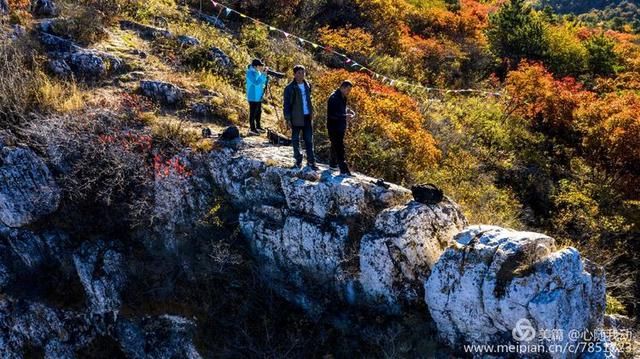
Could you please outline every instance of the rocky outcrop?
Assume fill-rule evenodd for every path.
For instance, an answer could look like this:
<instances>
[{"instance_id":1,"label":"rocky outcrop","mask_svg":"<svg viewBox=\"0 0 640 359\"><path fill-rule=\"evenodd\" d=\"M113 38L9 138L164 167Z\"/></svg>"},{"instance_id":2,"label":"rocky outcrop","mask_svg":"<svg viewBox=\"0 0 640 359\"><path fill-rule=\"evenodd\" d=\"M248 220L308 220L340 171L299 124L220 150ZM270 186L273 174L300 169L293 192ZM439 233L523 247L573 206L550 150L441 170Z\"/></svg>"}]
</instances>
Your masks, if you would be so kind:
<instances>
[{"instance_id":1,"label":"rocky outcrop","mask_svg":"<svg viewBox=\"0 0 640 359\"><path fill-rule=\"evenodd\" d=\"M98 315L53 308L41 303L10 299L0 296L0 325L3 329L0 333L0 357L11 359L23 358L27 348L40 348L46 359L75 358L78 351L88 350L94 343L102 338L112 338L117 345L115 357L140 358L187 358L191 359L200 358L192 339L195 323L180 317L164 315L156 317L150 316L138 319L120 317L114 312Z\"/></svg>"},{"instance_id":2,"label":"rocky outcrop","mask_svg":"<svg viewBox=\"0 0 640 359\"><path fill-rule=\"evenodd\" d=\"M451 240L465 221L456 205L448 200L439 205L422 205L414 201L407 205L384 210L376 219L375 230L363 237L360 252L360 274L359 278L365 292L382 302L391 305L398 302L415 302L422 299L422 285L444 249L451 244Z\"/></svg>"},{"instance_id":3,"label":"rocky outcrop","mask_svg":"<svg viewBox=\"0 0 640 359\"><path fill-rule=\"evenodd\" d=\"M142 94L162 104L171 106L181 104L184 99L184 90L173 84L166 82L150 80L140 81L140 89Z\"/></svg>"},{"instance_id":4,"label":"rocky outcrop","mask_svg":"<svg viewBox=\"0 0 640 359\"><path fill-rule=\"evenodd\" d=\"M240 226L261 266L263 273L281 294L314 313L323 310L320 299L376 307L386 311L397 312L402 305L422 300L422 281L429 272L435 260L466 222L459 209L450 199L438 205L429 206L411 202L411 192L394 184L387 188L376 185L374 179L359 175L352 178L337 177L327 170L317 173L306 170L290 169L293 164L290 148L265 146L254 140L246 140L240 149L225 148L210 154L210 170L215 182L232 200L241 211Z\"/></svg>"},{"instance_id":5,"label":"rocky outcrop","mask_svg":"<svg viewBox=\"0 0 640 359\"><path fill-rule=\"evenodd\" d=\"M145 39L152 40L163 37L168 38L172 38L173 36L169 30L163 29L147 25L141 24L133 21L125 20L121 20L120 25L121 29L126 30L134 31L141 37Z\"/></svg>"},{"instance_id":6,"label":"rocky outcrop","mask_svg":"<svg viewBox=\"0 0 640 359\"><path fill-rule=\"evenodd\" d=\"M111 74L117 73L125 68L125 64L122 59L112 54L96 50L83 48L71 41L55 35L45 32L40 32L40 40L47 51L50 59L48 65L51 72L61 77L67 77L74 75L78 78L86 80L95 80L104 78ZM47 29L47 26L41 26L41 29Z\"/></svg>"},{"instance_id":7,"label":"rocky outcrop","mask_svg":"<svg viewBox=\"0 0 640 359\"><path fill-rule=\"evenodd\" d=\"M0 223L10 227L21 227L32 223L56 210L59 204L61 193L52 175L42 159L35 154L31 149L23 147L5 146L0 139Z\"/></svg>"},{"instance_id":8,"label":"rocky outcrop","mask_svg":"<svg viewBox=\"0 0 640 359\"><path fill-rule=\"evenodd\" d=\"M197 359L201 358L192 340L195 329L195 325L193 322L178 316L164 315L159 317L147 317L140 320L122 320L117 322L115 326L115 335L124 354L129 358L137 359L150 358L174 358Z\"/></svg>"},{"instance_id":9,"label":"rocky outcrop","mask_svg":"<svg viewBox=\"0 0 640 359\"><path fill-rule=\"evenodd\" d=\"M56 3L52 0L34 0L32 3L32 13L37 16L44 17L50 17L57 16L59 11Z\"/></svg>"},{"instance_id":10,"label":"rocky outcrop","mask_svg":"<svg viewBox=\"0 0 640 359\"><path fill-rule=\"evenodd\" d=\"M157 245L161 244L164 251L173 252L177 250L181 238L180 234L189 232L210 208L209 206L213 191L212 181L205 165L195 156L186 151L169 159L168 163L172 165L166 167L166 172L162 171L156 174L154 185L154 198L153 215L155 219L154 228L158 238L153 238L152 242ZM186 174L178 171L178 167L189 168L192 173Z\"/></svg>"},{"instance_id":11,"label":"rocky outcrop","mask_svg":"<svg viewBox=\"0 0 640 359\"><path fill-rule=\"evenodd\" d=\"M578 340L568 335L570 331L592 330L601 326L605 304L605 286L603 269L582 258L574 248L559 249L552 238L537 233L519 232L488 226L474 226L467 229L456 236L456 244L445 251L435 266L425 285L425 300L442 339L451 345L463 343L480 344L490 344L510 342L514 340L537 343L540 334L562 330L565 335L556 342L543 337L545 346L573 344ZM570 357L574 354L566 353L555 353L553 357Z\"/></svg>"},{"instance_id":12,"label":"rocky outcrop","mask_svg":"<svg viewBox=\"0 0 640 359\"><path fill-rule=\"evenodd\" d=\"M205 13L195 10L192 11L192 16L193 16L217 28L222 30L226 29L226 27L223 21L217 17L213 16L206 15Z\"/></svg>"}]
</instances>

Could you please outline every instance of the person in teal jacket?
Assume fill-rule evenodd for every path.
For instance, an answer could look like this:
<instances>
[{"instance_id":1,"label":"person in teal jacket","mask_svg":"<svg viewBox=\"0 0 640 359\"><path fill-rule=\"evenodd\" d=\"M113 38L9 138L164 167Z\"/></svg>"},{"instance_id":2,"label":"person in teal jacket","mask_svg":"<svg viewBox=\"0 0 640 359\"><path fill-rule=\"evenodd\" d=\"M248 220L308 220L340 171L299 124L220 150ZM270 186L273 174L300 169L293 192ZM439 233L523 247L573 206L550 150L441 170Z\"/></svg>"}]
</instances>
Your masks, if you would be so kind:
<instances>
[{"instance_id":1,"label":"person in teal jacket","mask_svg":"<svg viewBox=\"0 0 640 359\"><path fill-rule=\"evenodd\" d=\"M249 103L249 116L250 128L252 132L256 133L264 131L261 126L262 103L264 94L268 80L265 64L260 59L254 59L248 68L246 74L246 85L247 99Z\"/></svg>"}]
</instances>

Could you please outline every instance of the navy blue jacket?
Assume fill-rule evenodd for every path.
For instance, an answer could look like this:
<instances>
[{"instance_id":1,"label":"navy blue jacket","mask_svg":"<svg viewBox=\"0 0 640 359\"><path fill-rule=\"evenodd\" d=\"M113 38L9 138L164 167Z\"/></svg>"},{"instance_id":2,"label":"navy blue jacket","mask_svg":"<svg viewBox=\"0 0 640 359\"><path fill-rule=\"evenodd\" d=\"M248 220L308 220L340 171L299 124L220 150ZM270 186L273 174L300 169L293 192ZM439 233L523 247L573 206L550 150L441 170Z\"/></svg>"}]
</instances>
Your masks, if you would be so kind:
<instances>
[{"instance_id":1,"label":"navy blue jacket","mask_svg":"<svg viewBox=\"0 0 640 359\"><path fill-rule=\"evenodd\" d=\"M347 99L343 95L339 88L330 96L328 101L327 116L327 127L329 131L346 131L347 125Z\"/></svg>"}]
</instances>

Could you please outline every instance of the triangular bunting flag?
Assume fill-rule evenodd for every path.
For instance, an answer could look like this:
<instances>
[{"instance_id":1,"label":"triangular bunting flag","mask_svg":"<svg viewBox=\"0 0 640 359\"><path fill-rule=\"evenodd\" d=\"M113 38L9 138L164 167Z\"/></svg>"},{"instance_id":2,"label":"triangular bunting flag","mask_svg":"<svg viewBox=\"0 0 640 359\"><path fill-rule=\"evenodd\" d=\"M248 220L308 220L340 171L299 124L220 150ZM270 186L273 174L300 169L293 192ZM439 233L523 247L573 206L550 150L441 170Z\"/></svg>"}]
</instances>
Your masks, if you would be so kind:
<instances>
[{"instance_id":1,"label":"triangular bunting flag","mask_svg":"<svg viewBox=\"0 0 640 359\"><path fill-rule=\"evenodd\" d=\"M229 8L225 8L225 16L229 16L230 12L231 14L231 9Z\"/></svg>"}]
</instances>

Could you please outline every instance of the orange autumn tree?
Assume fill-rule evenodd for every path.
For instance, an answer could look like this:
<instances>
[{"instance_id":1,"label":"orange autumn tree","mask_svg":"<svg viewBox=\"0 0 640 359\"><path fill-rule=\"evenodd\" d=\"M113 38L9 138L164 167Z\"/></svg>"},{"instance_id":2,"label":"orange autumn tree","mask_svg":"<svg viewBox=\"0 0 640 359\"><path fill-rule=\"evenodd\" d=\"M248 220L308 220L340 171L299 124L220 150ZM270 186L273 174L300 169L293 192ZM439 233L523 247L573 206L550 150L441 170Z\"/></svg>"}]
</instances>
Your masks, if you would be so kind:
<instances>
[{"instance_id":1,"label":"orange autumn tree","mask_svg":"<svg viewBox=\"0 0 640 359\"><path fill-rule=\"evenodd\" d=\"M581 83L570 77L557 80L542 64L524 61L519 65L517 70L512 71L508 74L505 86L507 92L512 99L514 108L514 114L520 116L529 121L532 128L550 135L564 137L569 140L574 131L574 112L581 104L592 101L595 97L593 93L583 90Z\"/></svg>"},{"instance_id":2,"label":"orange autumn tree","mask_svg":"<svg viewBox=\"0 0 640 359\"><path fill-rule=\"evenodd\" d=\"M609 180L630 195L637 199L640 195L638 184L640 176L640 95L632 92L610 93L598 100L585 103L576 113L579 128L583 136L582 144L585 156L605 170L609 176Z\"/></svg>"},{"instance_id":3,"label":"orange autumn tree","mask_svg":"<svg viewBox=\"0 0 640 359\"><path fill-rule=\"evenodd\" d=\"M326 99L346 78L352 80L355 84L348 104L357 112L357 118L350 123L346 139L349 161L354 169L376 177L381 177L389 181L404 183L412 183L418 174L434 166L441 155L431 134L422 127L423 121L417 102L410 97L382 84L363 73L352 73L345 70L333 70L320 75L315 83L316 89L315 99L323 102L318 105L317 129L326 156L327 152L326 130L324 124L326 120Z\"/></svg>"}]
</instances>

